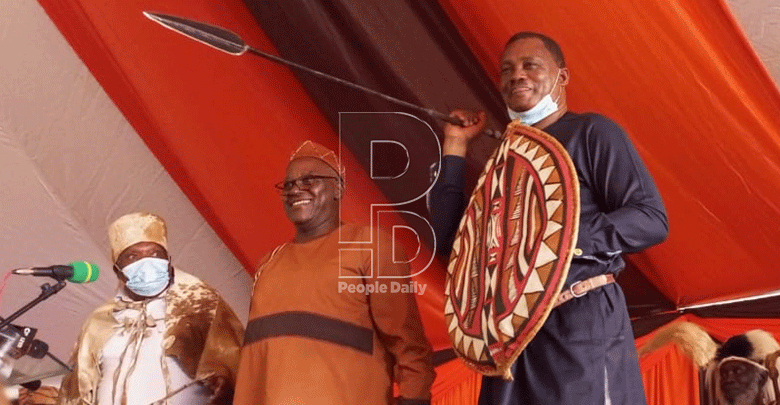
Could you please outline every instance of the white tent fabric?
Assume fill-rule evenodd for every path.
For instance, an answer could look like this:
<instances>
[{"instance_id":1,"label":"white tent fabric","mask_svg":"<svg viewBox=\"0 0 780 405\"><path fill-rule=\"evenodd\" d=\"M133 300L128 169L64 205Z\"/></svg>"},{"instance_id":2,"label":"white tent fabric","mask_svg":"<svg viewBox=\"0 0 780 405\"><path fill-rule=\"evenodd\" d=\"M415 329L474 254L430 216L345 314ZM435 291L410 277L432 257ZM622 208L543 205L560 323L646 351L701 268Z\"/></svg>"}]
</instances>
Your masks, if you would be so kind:
<instances>
[{"instance_id":1,"label":"white tent fabric","mask_svg":"<svg viewBox=\"0 0 780 405\"><path fill-rule=\"evenodd\" d=\"M746 36L749 40L758 55L774 79L776 83L780 84L780 3L776 0L726 0Z\"/></svg>"},{"instance_id":2,"label":"white tent fabric","mask_svg":"<svg viewBox=\"0 0 780 405\"><path fill-rule=\"evenodd\" d=\"M82 285L70 284L61 292L32 309L14 323L39 328L37 338L49 343L51 353L64 360L69 357L80 326L90 311L113 295L117 285L111 266L107 227L115 218L132 211L147 210L161 215L168 222L170 254L176 266L201 278L218 289L243 321L247 318L251 278L185 196L124 118L36 1L4 1L0 9L0 147L0 276L15 268L69 263L80 259L99 264L102 273L96 282ZM39 285L51 280L44 278L11 276L1 297L0 316L6 317L40 293Z\"/></svg>"}]
</instances>

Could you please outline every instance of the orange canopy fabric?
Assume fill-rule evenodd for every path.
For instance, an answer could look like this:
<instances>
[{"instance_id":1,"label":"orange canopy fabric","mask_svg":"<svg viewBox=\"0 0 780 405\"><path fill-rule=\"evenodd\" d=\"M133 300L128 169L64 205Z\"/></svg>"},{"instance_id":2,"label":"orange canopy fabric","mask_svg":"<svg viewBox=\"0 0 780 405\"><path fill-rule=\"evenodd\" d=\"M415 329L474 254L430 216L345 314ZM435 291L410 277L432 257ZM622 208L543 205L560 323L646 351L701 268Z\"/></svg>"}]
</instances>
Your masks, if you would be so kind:
<instances>
[{"instance_id":1,"label":"orange canopy fabric","mask_svg":"<svg viewBox=\"0 0 780 405\"><path fill-rule=\"evenodd\" d=\"M648 405L685 404L698 404L700 392L699 370L688 357L681 352L674 343L670 343L640 357L640 366ZM733 336L755 329L762 329L774 335L775 339L780 338L780 319L752 318L703 318L688 313L677 318L669 323L684 322L691 322L700 326L716 341L723 342ZM642 348L655 334L651 333L635 340L637 349Z\"/></svg>"},{"instance_id":2,"label":"orange canopy fabric","mask_svg":"<svg viewBox=\"0 0 780 405\"><path fill-rule=\"evenodd\" d=\"M738 28L722 0L569 1L557 4L492 0L439 0L489 77L497 78L497 66L504 42L517 30L537 30L555 37L563 47L572 76L567 95L573 110L603 112L626 128L658 184L670 216L670 239L664 243L630 259L675 305L684 305L780 289L780 272L770 271L780 251L780 208L774 199L780 194L780 94ZM40 1L42 6L164 167L250 273L265 253L293 235L272 185L282 178L290 151L307 138L334 149L339 147L339 137L289 70L277 65L226 55L166 30L143 17L144 9L174 14L230 28L254 47L273 53L275 49L241 0L173 2L162 3L149 0L102 2L79 0ZM348 197L342 209L345 220L369 221L371 204L385 200L353 155L367 152L344 150L340 150L347 169ZM436 350L450 347L441 311L444 267L436 260L418 279L432 286L419 301L427 334ZM441 403L472 403L480 385L477 377L455 362L442 366L433 392ZM653 392L662 378L683 376L692 396L695 390L686 365L675 351L665 351L643 361L646 383ZM724 337L733 331L725 320L699 320ZM773 320L756 320L763 327L775 328ZM414 241L405 240L407 250L414 250Z\"/></svg>"},{"instance_id":3,"label":"orange canopy fabric","mask_svg":"<svg viewBox=\"0 0 780 405\"><path fill-rule=\"evenodd\" d=\"M780 272L770 272L780 251L780 207L776 202L780 187L780 94L734 20L723 1L673 0L613 1L520 2L439 0L491 78L498 78L497 66L505 41L516 31L528 30L544 32L557 40L563 49L572 76L566 93L572 110L602 112L626 128L659 187L669 214L670 234L668 241L633 258L635 265L677 306L780 289Z\"/></svg>"},{"instance_id":4,"label":"orange canopy fabric","mask_svg":"<svg viewBox=\"0 0 780 405\"><path fill-rule=\"evenodd\" d=\"M274 184L283 178L290 153L305 140L312 140L335 150L339 149L338 137L316 109L289 71L273 64L261 65L214 51L205 53L203 46L151 23L142 15L142 11L152 9L160 11L159 4L148 1L107 2L40 2L110 96L178 184L247 269L252 272L265 253L292 237L292 227L285 217ZM426 295L418 300L427 335L435 350L449 349L449 339L443 323L443 267L436 259L428 269L424 268L432 254L426 245L411 265L413 274L425 269L415 280L430 286ZM247 41L265 49L273 48L239 1L219 2L194 2L187 5L188 16L232 28ZM372 205L384 202L383 197L347 150L341 150L341 158L347 172L348 196L341 208L343 220L370 223ZM476 375L455 362L447 372L440 372L435 386L445 402L455 394L440 390L439 385L462 389L462 395L474 396ZM401 233L407 252L416 252L418 246L412 235ZM400 220L395 217L386 220L387 231Z\"/></svg>"},{"instance_id":5,"label":"orange canopy fabric","mask_svg":"<svg viewBox=\"0 0 780 405\"><path fill-rule=\"evenodd\" d=\"M700 385L698 368L673 344L668 344L640 358L640 367L642 371L643 382L648 405L683 405L698 404L700 400Z\"/></svg>"}]
</instances>

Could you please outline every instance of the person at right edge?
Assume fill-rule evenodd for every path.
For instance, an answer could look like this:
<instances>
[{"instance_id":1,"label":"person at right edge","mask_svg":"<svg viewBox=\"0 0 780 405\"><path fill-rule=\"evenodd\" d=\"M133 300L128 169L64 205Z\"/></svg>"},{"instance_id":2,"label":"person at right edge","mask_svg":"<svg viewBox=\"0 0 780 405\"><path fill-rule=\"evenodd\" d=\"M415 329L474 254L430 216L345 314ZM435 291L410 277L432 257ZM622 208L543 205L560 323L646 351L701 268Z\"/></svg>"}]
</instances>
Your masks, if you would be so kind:
<instances>
[{"instance_id":1,"label":"person at right edge","mask_svg":"<svg viewBox=\"0 0 780 405\"><path fill-rule=\"evenodd\" d=\"M560 46L549 37L535 32L519 32L508 40L500 64L500 91L506 103L510 117L542 130L557 139L570 154L579 177L581 208L578 239L563 292L573 288L579 297L570 299L553 309L547 321L512 366L513 382L497 377L483 377L479 401L480 405L549 404L646 404L631 325L623 292L613 279L625 267L621 254L640 251L663 241L668 235L667 216L660 196L649 173L624 131L610 119L594 113L579 114L567 111L565 86L569 83L569 73ZM457 110L450 114L464 120L464 127L447 124L445 128L444 153L439 179L431 192L431 213L441 253L449 254L465 204L463 185L464 159L470 142L480 134L485 124L486 114Z\"/></svg>"}]
</instances>

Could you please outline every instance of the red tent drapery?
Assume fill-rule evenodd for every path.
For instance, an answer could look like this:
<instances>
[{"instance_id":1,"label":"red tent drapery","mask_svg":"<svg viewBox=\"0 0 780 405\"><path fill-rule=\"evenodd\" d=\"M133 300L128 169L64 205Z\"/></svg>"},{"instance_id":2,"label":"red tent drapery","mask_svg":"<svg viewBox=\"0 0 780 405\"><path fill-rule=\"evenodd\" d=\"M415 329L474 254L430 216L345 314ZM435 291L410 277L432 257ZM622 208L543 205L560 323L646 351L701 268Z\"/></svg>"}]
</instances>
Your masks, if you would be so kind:
<instances>
[{"instance_id":1,"label":"red tent drapery","mask_svg":"<svg viewBox=\"0 0 780 405\"><path fill-rule=\"evenodd\" d=\"M644 356L640 360L640 367L642 371L643 382L648 405L685 405L698 404L700 399L699 382L699 375L697 367L674 345L670 344Z\"/></svg>"},{"instance_id":2,"label":"red tent drapery","mask_svg":"<svg viewBox=\"0 0 780 405\"><path fill-rule=\"evenodd\" d=\"M648 405L687 404L698 404L700 391L699 370L672 342L641 357L640 363ZM753 329L763 329L773 334L776 339L780 338L780 319L752 318L703 318L693 315L687 314L681 316L669 323L684 322L690 322L699 325L716 341L723 342L732 336L740 334ZM639 349L653 337L653 332L636 340L636 347Z\"/></svg>"},{"instance_id":3,"label":"red tent drapery","mask_svg":"<svg viewBox=\"0 0 780 405\"><path fill-rule=\"evenodd\" d=\"M518 30L538 31L551 36L561 44L572 75L566 94L572 110L600 112L612 118L627 129L660 189L669 214L670 236L665 243L633 258L642 272L675 304L684 305L733 296L743 296L780 288L780 272L768 272L780 252L780 205L775 203L780 188L780 93L747 41L723 1L663 0L617 2L606 1L528 2L519 3L496 0L439 0L489 75L496 80L498 63L505 41Z\"/></svg>"},{"instance_id":4,"label":"red tent drapery","mask_svg":"<svg viewBox=\"0 0 780 405\"><path fill-rule=\"evenodd\" d=\"M285 218L278 195L272 186L283 177L290 152L304 140L313 140L335 150L340 150L338 137L288 70L280 66L227 55L170 32L145 18L141 11L150 10L179 14L231 28L248 43L273 53L273 47L240 1L219 2L196 1L162 10L157 2L148 1L98 2L71 0L40 3L105 90L180 187L250 273L265 253L292 236L292 227ZM416 277L417 281L431 285L418 301L427 336L437 351L450 348L442 316L444 271L441 262L434 260L432 266ZM383 203L384 198L346 148L341 148L341 159L347 170L348 195L340 210L344 220L369 221L372 204ZM477 395L480 380L460 362L454 361L438 366L434 403L451 404ZM406 252L415 252L418 247L410 234L404 234ZM428 260L417 260L411 264L413 273L419 272ZM422 246L418 258L430 257L426 246Z\"/></svg>"},{"instance_id":5,"label":"red tent drapery","mask_svg":"<svg viewBox=\"0 0 780 405\"><path fill-rule=\"evenodd\" d=\"M767 271L780 251L780 210L773 200L780 191L780 96L721 1L702 3L694 0L652 1L627 3L576 1L550 7L548 3L516 5L495 0L459 2L440 0L485 68L493 77L504 40L515 31L526 29L543 31L561 41L573 72L569 96L573 109L604 112L627 128L655 176L668 207L672 232L669 242L633 259L645 274L674 302L681 305L780 288L780 273ZM269 51L273 48L240 1L221 2L218 7L202 0L163 7L152 1L93 2L66 0L58 2L40 2L89 68L175 180L243 264L252 270L261 256L281 240L279 224L286 224L271 185L281 177L289 150L306 138L336 148L337 137L295 80L284 68L228 56L167 32L144 19L140 12L148 9L182 15L229 27L250 43ZM353 170L345 216L363 217L368 204L382 200L364 172ZM433 294L420 301L429 336L438 349L448 346L440 315L440 296ZM435 282L441 282L441 267L438 274L426 274ZM356 168L353 159L345 153L346 166Z\"/></svg>"}]
</instances>

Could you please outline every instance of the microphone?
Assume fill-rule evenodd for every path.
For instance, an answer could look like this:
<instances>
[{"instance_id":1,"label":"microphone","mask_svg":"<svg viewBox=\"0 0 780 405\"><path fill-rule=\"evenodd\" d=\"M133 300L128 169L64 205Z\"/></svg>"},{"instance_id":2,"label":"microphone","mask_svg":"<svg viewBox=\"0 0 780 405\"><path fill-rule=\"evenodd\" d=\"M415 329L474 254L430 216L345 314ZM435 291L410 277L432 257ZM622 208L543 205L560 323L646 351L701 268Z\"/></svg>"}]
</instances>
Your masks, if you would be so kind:
<instances>
[{"instance_id":1,"label":"microphone","mask_svg":"<svg viewBox=\"0 0 780 405\"><path fill-rule=\"evenodd\" d=\"M17 325L9 325L17 330L21 336L19 338L15 343L13 348L9 354L13 359L18 359L25 355L29 356L36 359L40 359L44 357L48 351L49 347L48 344L40 340L34 338L37 332L37 328L19 326Z\"/></svg>"},{"instance_id":2,"label":"microphone","mask_svg":"<svg viewBox=\"0 0 780 405\"><path fill-rule=\"evenodd\" d=\"M2 356L7 356L13 359L18 359L25 355L29 356L36 359L41 359L47 354L49 348L48 344L40 340L34 338L37 332L37 328L19 326L11 324L0 330L0 341L2 341Z\"/></svg>"},{"instance_id":3,"label":"microphone","mask_svg":"<svg viewBox=\"0 0 780 405\"><path fill-rule=\"evenodd\" d=\"M18 359L29 352L31 348L36 341L34 338L37 332L37 328L19 326L11 324L4 329L5 333L3 334L5 338L15 336L12 348L8 353L13 359Z\"/></svg>"},{"instance_id":4,"label":"microphone","mask_svg":"<svg viewBox=\"0 0 780 405\"><path fill-rule=\"evenodd\" d=\"M49 348L48 344L38 339L34 339L31 344L28 350L22 354L24 354L35 359L41 359L47 355Z\"/></svg>"},{"instance_id":5,"label":"microphone","mask_svg":"<svg viewBox=\"0 0 780 405\"><path fill-rule=\"evenodd\" d=\"M56 265L45 267L37 267L12 270L13 274L51 277L60 280L66 280L76 283L86 283L95 281L99 275L99 268L97 265L83 261L79 261L64 265Z\"/></svg>"}]
</instances>

